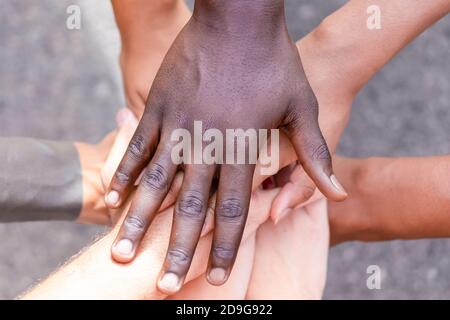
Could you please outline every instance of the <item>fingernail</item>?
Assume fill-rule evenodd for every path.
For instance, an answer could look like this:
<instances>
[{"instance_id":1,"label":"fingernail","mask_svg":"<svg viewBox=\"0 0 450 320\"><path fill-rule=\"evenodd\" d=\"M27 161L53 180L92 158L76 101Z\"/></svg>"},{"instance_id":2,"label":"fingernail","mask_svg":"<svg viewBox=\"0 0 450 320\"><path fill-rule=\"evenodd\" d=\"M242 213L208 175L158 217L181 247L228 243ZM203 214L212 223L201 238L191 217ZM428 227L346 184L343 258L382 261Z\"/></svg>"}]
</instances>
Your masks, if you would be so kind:
<instances>
[{"instance_id":1,"label":"fingernail","mask_svg":"<svg viewBox=\"0 0 450 320\"><path fill-rule=\"evenodd\" d=\"M330 179L332 183L336 189L337 190L341 193L343 193L347 195L347 193L340 182L339 182L337 178L334 174L330 176Z\"/></svg>"},{"instance_id":2,"label":"fingernail","mask_svg":"<svg viewBox=\"0 0 450 320\"><path fill-rule=\"evenodd\" d=\"M277 224L289 214L292 210L291 208L287 208L281 211L281 212L275 220L274 223Z\"/></svg>"},{"instance_id":3,"label":"fingernail","mask_svg":"<svg viewBox=\"0 0 450 320\"><path fill-rule=\"evenodd\" d=\"M108 206L114 207L118 204L119 200L119 194L118 192L113 190L108 193L105 198L105 201Z\"/></svg>"},{"instance_id":4,"label":"fingernail","mask_svg":"<svg viewBox=\"0 0 450 320\"><path fill-rule=\"evenodd\" d=\"M227 274L225 269L221 268L215 268L211 269L208 275L208 280L211 284L216 285L221 285L225 282L227 278Z\"/></svg>"},{"instance_id":5,"label":"fingernail","mask_svg":"<svg viewBox=\"0 0 450 320\"><path fill-rule=\"evenodd\" d=\"M158 283L158 288L163 291L167 293L173 293L178 292L181 286L181 283L180 278L175 274L170 272L165 274L160 278L160 279Z\"/></svg>"},{"instance_id":6,"label":"fingernail","mask_svg":"<svg viewBox=\"0 0 450 320\"><path fill-rule=\"evenodd\" d=\"M115 251L121 255L128 256L132 254L133 247L133 243L128 239L121 239L115 246Z\"/></svg>"}]
</instances>

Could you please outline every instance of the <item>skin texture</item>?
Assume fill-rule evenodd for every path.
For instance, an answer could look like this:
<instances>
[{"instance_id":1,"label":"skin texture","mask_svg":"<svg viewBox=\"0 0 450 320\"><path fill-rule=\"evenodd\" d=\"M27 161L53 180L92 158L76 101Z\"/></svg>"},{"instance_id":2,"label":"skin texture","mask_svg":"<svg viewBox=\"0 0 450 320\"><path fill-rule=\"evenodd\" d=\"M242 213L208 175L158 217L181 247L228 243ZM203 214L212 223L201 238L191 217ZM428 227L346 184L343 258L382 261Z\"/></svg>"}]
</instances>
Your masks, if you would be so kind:
<instances>
[{"instance_id":1,"label":"skin texture","mask_svg":"<svg viewBox=\"0 0 450 320\"><path fill-rule=\"evenodd\" d=\"M407 0L381 0L376 3L382 10L382 31L372 31L366 28L366 10L372 1L351 1L323 21L320 26L297 43L307 77L320 105L319 123L330 150L334 152L340 137L347 123L353 98L362 87L393 57L405 46L427 28L448 13L450 9L450 2L443 0L430 2L425 0L412 3ZM131 96L140 96L130 107L140 117L144 109L147 90L151 85L151 79L147 76L156 74L155 69L150 68L151 60L144 57L151 57L155 49L155 38L150 31L144 36L140 30L154 30L156 34L166 34L172 39L179 30L159 28L155 30L154 21L156 17L147 17L140 19L135 14L132 19L124 19L128 23L119 24L124 39L128 39L122 50L122 56L127 56L126 63L122 64L125 81L131 89ZM273 205L271 216L274 221L279 220L299 204L303 202L313 194L315 186L300 166L292 173L294 166L280 177L284 185ZM185 6L177 4L169 15L174 26L182 26L188 21L189 12ZM117 15L127 16L133 5L139 5L139 9L150 6L150 2L129 3L130 10L115 10ZM292 149L286 157L291 157L291 162L296 160L296 156ZM151 8L144 8L144 12L156 12ZM161 60L153 64L158 66ZM356 16L354 12L362 12ZM161 50L167 50L167 45ZM330 221L337 224L339 221Z\"/></svg>"},{"instance_id":2,"label":"skin texture","mask_svg":"<svg viewBox=\"0 0 450 320\"><path fill-rule=\"evenodd\" d=\"M379 158L357 159L337 159L338 166L347 172L344 179L348 181L352 179L359 182L351 186L352 197L344 204L336 204L330 207L330 213L332 237L332 245L346 241L382 241L400 239L445 238L450 236L450 224L448 219L450 186L449 182L450 156L446 156L415 158Z\"/></svg>"},{"instance_id":3,"label":"skin texture","mask_svg":"<svg viewBox=\"0 0 450 320\"><path fill-rule=\"evenodd\" d=\"M330 154L319 128L317 100L306 78L297 49L288 36L284 18L284 1L264 1L254 2L197 1L193 16L178 36L161 65L150 92L143 117L111 184L106 204L116 208L128 196L130 189L143 170L142 179L112 252L115 259L121 262L128 262L133 258L141 240L166 195L178 168L170 157L174 143L170 138L173 130L181 128L193 132L193 122L200 119L206 128L215 128L224 133L228 128L259 129L283 128L293 143L297 155L305 170L324 194L335 200L344 200L346 194L332 172ZM166 275L178 278L177 286L163 288L164 274L159 287L170 293L179 290L190 265L205 217L210 190L215 174L219 175L214 240L209 261L209 282L219 286L226 281L235 260L248 212L254 165L248 163L241 165L228 164L222 165L184 165L185 179L177 201L171 239L164 267Z\"/></svg>"},{"instance_id":4,"label":"skin texture","mask_svg":"<svg viewBox=\"0 0 450 320\"><path fill-rule=\"evenodd\" d=\"M143 249L133 262L126 264L117 264L111 257L108 251L118 232L117 227L74 258L63 267L23 296L24 299L161 299L168 296L159 291L156 286L160 268L165 258L169 237L174 207L173 206L158 215L142 242ZM246 230L243 237L245 242L254 233L260 224L267 220L271 201L276 194L276 190L265 191L261 190L254 193L250 210L252 214L248 221ZM204 261L207 259L212 239L213 220L209 220L203 231L191 269L186 278L187 283L205 273Z\"/></svg>"},{"instance_id":5,"label":"skin texture","mask_svg":"<svg viewBox=\"0 0 450 320\"><path fill-rule=\"evenodd\" d=\"M296 209L294 213L275 226L270 220L260 226L253 241L251 237L243 243L239 252L237 261L230 278L225 285L218 287L213 286L206 282L205 277L199 277L186 284L179 293L169 297L171 299L247 299L252 300L297 299L321 299L326 278L329 235L326 202L323 198L303 208ZM294 251L292 247L293 242L297 244ZM267 281L268 277L278 281ZM245 253L244 259L241 252Z\"/></svg>"},{"instance_id":6,"label":"skin texture","mask_svg":"<svg viewBox=\"0 0 450 320\"><path fill-rule=\"evenodd\" d=\"M325 198L296 209L291 214L276 225L269 221L263 224L257 231L255 253L250 283L247 292L246 299L273 299L321 299L326 281L328 252L329 246L329 231L327 209L327 203ZM267 285L268 274L272 279L277 279L275 285ZM276 263L267 263L270 261L276 261Z\"/></svg>"},{"instance_id":7,"label":"skin texture","mask_svg":"<svg viewBox=\"0 0 450 320\"><path fill-rule=\"evenodd\" d=\"M305 72L317 97L320 106L319 123L332 154L347 123L353 99L361 88L386 64L403 48L429 27L450 12L450 2L445 0L428 1L422 0L412 2L408 0L380 0L376 1L357 0L350 1L336 12L326 18L316 30L297 43L305 68ZM276 221L287 214L299 204L305 201L313 192L315 188L313 183L303 171L300 166L293 171L284 172L281 178L284 182L289 181L283 188L273 205L271 216ZM368 15L366 11L369 6L375 4L380 7L382 15L382 30L369 30L366 25ZM295 161L295 154L291 153L292 161ZM312 37L317 41L306 41ZM332 220L332 224L340 222Z\"/></svg>"},{"instance_id":8,"label":"skin texture","mask_svg":"<svg viewBox=\"0 0 450 320\"><path fill-rule=\"evenodd\" d=\"M132 263L124 265L115 263L106 250L111 244L117 232L117 227L107 235L82 252L63 267L22 297L24 299L155 299L168 298L157 289L155 283L158 277L159 270L165 256L165 249L168 243L172 214L174 210L173 206L159 214L143 241L143 250ZM260 225L267 221L271 202L278 191L274 190L266 191L259 189L254 192L252 198L251 212L243 242L236 261L236 269L232 274L228 282L220 288L212 286L206 282L204 275L205 270L204 261L207 256L212 239L211 232L213 228L213 211L210 210L203 229L201 238L192 267L187 277L187 285L177 296L169 297L175 299L186 296L192 299L242 299L248 295L246 283L250 283L250 275L253 268L253 255L255 251L255 235ZM129 122L121 126L108 159L110 163L104 167L111 168L121 160L114 155L122 153L137 124L127 116ZM181 186L181 177L177 176L172 193L177 194ZM103 177L107 183L113 172L103 171ZM313 241L305 242L316 246L316 236ZM265 248L260 248L261 252L266 252ZM310 260L307 256L300 259ZM301 268L302 274L307 270ZM312 227L309 223L305 227ZM265 282L259 286L266 286ZM173 202L174 198L168 202Z\"/></svg>"},{"instance_id":9,"label":"skin texture","mask_svg":"<svg viewBox=\"0 0 450 320\"><path fill-rule=\"evenodd\" d=\"M384 1L379 2L386 14L383 18L383 28L389 28L392 32L372 32L365 28L365 15L354 15L353 12L365 11L369 2L361 1L350 1L349 3L324 21L321 26L298 43L299 50L305 65L305 71L321 105L319 123L330 147L333 151L347 122L352 99L356 93L374 74L378 70L404 46L427 27L444 15L448 10L448 4L443 1L436 2L431 6L422 1L417 2L412 9L410 3L407 10L409 17L416 17L410 20L406 15L402 23L395 17L399 7L406 5L401 1L392 2ZM294 207L309 198L314 190L314 186L301 167L297 167L296 171L289 177L290 172L285 173L282 191L274 202L271 215L274 221L278 221L291 212ZM143 37L140 41L136 41L139 37L127 35L127 39L135 39L136 46L128 45L127 47L139 47L139 50L127 50L127 56L132 57L143 57L142 52L151 53L151 47ZM146 70L135 63L136 59L129 59L128 63L135 66L136 73L131 78L145 79L145 74L152 74L152 70ZM343 234L352 232L348 227L349 223L340 223L340 219L332 219L333 230L340 229ZM187 15L185 10L176 9L171 17L178 17L176 25L182 25ZM296 156L293 150L289 148L282 157L295 160ZM383 43L385 50L372 51L373 43ZM144 106L143 99L133 106L138 113ZM360 32L354 32L353 28L354 24L361 24ZM358 227L359 220L355 219L353 227ZM128 22L143 26L139 21ZM140 96L144 96L146 92L141 90ZM313 198L317 199L321 194L317 193ZM133 91L140 91L137 86ZM330 55L331 50L336 54ZM151 86L149 81L146 85ZM390 36L395 33L395 37Z\"/></svg>"},{"instance_id":10,"label":"skin texture","mask_svg":"<svg viewBox=\"0 0 450 320\"><path fill-rule=\"evenodd\" d=\"M207 297L221 299L235 298L262 299L315 299L320 297L325 283L328 240L328 229L326 210L323 200L312 202L303 208L299 208L276 225L268 220L271 203L279 189L266 191L258 190L253 193L251 209L242 247L235 269L224 287L211 287L202 276L205 271L204 261L207 256L212 239L213 219L207 219L191 270L186 279L187 285L173 299L185 298L200 299ZM347 182L352 194L351 200L341 204L329 202L330 216L349 215L368 217L369 228L358 234L358 228L353 228L355 237L363 235L377 235L377 239L369 236L368 240L448 236L448 197L450 186L444 182L448 180L448 165L450 156L444 157L384 159L380 158L364 159L337 159L336 170ZM143 249L132 263L124 265L115 263L107 251L117 233L117 228L87 249L23 297L29 299L159 299L168 297L156 289L156 282L169 240L169 232L174 208L172 207L159 214L143 241ZM392 189L399 190L405 197L393 196ZM268 273L278 281L266 282Z\"/></svg>"},{"instance_id":11,"label":"skin texture","mask_svg":"<svg viewBox=\"0 0 450 320\"><path fill-rule=\"evenodd\" d=\"M127 107L132 110L137 117L141 117L149 90L164 57L178 34L190 17L191 13L183 0L129 0L125 1L119 0L112 0L116 20L121 36L121 49L120 62L123 78Z\"/></svg>"}]
</instances>

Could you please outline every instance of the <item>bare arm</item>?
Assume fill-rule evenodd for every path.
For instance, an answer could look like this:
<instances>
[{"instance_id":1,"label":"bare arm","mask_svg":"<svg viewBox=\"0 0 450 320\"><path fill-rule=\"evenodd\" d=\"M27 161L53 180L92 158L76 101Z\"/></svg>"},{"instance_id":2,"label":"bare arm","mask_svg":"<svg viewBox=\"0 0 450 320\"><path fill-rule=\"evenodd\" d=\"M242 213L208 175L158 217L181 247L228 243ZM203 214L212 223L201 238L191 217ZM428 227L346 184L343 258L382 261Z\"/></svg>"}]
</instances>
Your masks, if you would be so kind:
<instances>
[{"instance_id":1,"label":"bare arm","mask_svg":"<svg viewBox=\"0 0 450 320\"><path fill-rule=\"evenodd\" d=\"M112 0L116 21L120 31L122 41L122 45L120 61L128 107L139 117L143 111L148 92L163 59L175 38L189 18L191 13L183 0Z\"/></svg>"},{"instance_id":2,"label":"bare arm","mask_svg":"<svg viewBox=\"0 0 450 320\"><path fill-rule=\"evenodd\" d=\"M425 30L449 13L450 9L450 2L446 0L418 0L414 1L406 0L351 0L341 8L326 18L311 36L317 37L322 46L318 48L311 48L307 49L315 52L323 61L327 61L334 67L336 72L330 73L331 81L340 82L343 87L347 88L347 92L355 94L388 62L400 51ZM381 29L370 30L367 26L367 21L370 15L366 10L373 5L380 7L381 21ZM333 50L333 55L329 55L329 50Z\"/></svg>"},{"instance_id":3,"label":"bare arm","mask_svg":"<svg viewBox=\"0 0 450 320\"><path fill-rule=\"evenodd\" d=\"M450 221L449 217L450 207L450 156L439 157L409 158L387 158L349 159L339 158L337 162L337 169L348 182L353 181L350 185L350 198L344 203L330 203L329 207L332 236L332 243L355 240L364 241L377 241L397 239L408 239L450 237Z\"/></svg>"},{"instance_id":4,"label":"bare arm","mask_svg":"<svg viewBox=\"0 0 450 320\"><path fill-rule=\"evenodd\" d=\"M351 109L353 99L357 93L372 77L402 49L421 33L448 13L450 9L450 2L446 0L429 1L425 0L412 1L406 0L380 0L376 1L358 0L352 0L328 17L312 32L297 43L304 65L305 72L316 95L320 106L319 123L330 150L334 151L346 126ZM305 176L299 168L291 177L290 183L284 187L279 196L274 202L271 215L273 219L277 220L287 212L305 200L312 188L310 182L308 187ZM378 5L381 10L381 30L369 30L366 25L369 15L366 9L371 5ZM284 151L286 157L295 162L296 158L292 148Z\"/></svg>"},{"instance_id":5,"label":"bare arm","mask_svg":"<svg viewBox=\"0 0 450 320\"><path fill-rule=\"evenodd\" d=\"M143 240L143 250L139 252L135 260L128 264L119 264L112 260L109 249L117 233L117 227L63 267L23 296L24 299L161 299L167 296L156 290L156 285L169 240L170 227L172 219L173 207L159 214ZM271 202L277 191L257 191L254 195L251 210L252 214L249 219L243 241L254 234L259 225L267 220ZM209 219L197 248L193 263L187 278L187 282L196 278L205 272L205 266L204 262L208 257L212 236L211 230L213 226L213 221Z\"/></svg>"}]
</instances>

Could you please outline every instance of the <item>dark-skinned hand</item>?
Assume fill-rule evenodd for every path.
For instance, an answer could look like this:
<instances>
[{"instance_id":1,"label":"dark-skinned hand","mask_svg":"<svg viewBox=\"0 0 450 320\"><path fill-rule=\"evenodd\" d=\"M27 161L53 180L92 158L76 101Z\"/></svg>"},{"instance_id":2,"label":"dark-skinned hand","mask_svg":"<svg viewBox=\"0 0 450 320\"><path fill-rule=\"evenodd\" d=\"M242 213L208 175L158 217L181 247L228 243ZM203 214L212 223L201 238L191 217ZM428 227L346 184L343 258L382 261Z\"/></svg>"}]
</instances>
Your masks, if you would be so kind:
<instances>
[{"instance_id":1,"label":"dark-skinned hand","mask_svg":"<svg viewBox=\"0 0 450 320\"><path fill-rule=\"evenodd\" d=\"M299 162L323 194L333 200L343 200L347 195L333 173L330 153L318 125L318 103L303 70L298 50L288 34L284 14L284 2L280 0L235 1L217 0L197 0L193 16L178 36L162 63L149 94L145 111L126 153L113 178L106 199L108 206L115 208L124 203L142 172L142 176L131 206L112 248L112 255L117 262L130 262L134 257L140 242L156 214L169 189L178 169L184 169L184 180L176 203L170 242L158 287L170 295L180 289L190 266L209 206L209 199L214 178L218 177L214 214L215 228L207 274L208 281L214 285L221 285L227 280L233 265L245 226L251 193L255 164L175 164L172 158L172 149L177 142L171 140L173 130L183 128L193 133L194 121L202 121L203 130L214 128L225 134L225 129L281 129L287 134L295 148Z\"/></svg>"}]
</instances>

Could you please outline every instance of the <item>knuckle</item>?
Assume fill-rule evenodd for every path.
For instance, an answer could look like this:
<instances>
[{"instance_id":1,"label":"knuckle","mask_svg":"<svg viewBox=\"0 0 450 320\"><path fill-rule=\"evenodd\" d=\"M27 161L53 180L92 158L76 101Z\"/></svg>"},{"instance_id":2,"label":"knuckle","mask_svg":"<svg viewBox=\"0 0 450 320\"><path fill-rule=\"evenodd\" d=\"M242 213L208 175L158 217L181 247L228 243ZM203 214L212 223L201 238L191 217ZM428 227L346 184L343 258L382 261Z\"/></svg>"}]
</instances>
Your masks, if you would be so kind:
<instances>
[{"instance_id":1,"label":"knuckle","mask_svg":"<svg viewBox=\"0 0 450 320\"><path fill-rule=\"evenodd\" d=\"M135 232L140 232L145 230L146 224L146 223L143 218L136 216L129 216L125 219L124 224L128 231Z\"/></svg>"},{"instance_id":2,"label":"knuckle","mask_svg":"<svg viewBox=\"0 0 450 320\"><path fill-rule=\"evenodd\" d=\"M297 135L301 133L304 128L305 128L307 123L308 123L307 118L304 113L296 109L291 107L288 111L285 117L285 126L288 130L288 132L292 135Z\"/></svg>"},{"instance_id":3,"label":"knuckle","mask_svg":"<svg viewBox=\"0 0 450 320\"><path fill-rule=\"evenodd\" d=\"M128 152L132 158L136 159L140 159L145 156L146 150L146 145L145 140L143 136L139 134L135 134L129 144L128 148Z\"/></svg>"},{"instance_id":4,"label":"knuckle","mask_svg":"<svg viewBox=\"0 0 450 320\"><path fill-rule=\"evenodd\" d=\"M229 262L233 260L235 255L235 250L228 246L227 246L220 245L213 248L213 253L214 257L219 259L225 261Z\"/></svg>"},{"instance_id":5,"label":"knuckle","mask_svg":"<svg viewBox=\"0 0 450 320\"><path fill-rule=\"evenodd\" d=\"M222 201L217 211L217 215L222 217L229 218L238 218L242 216L244 212L241 200L236 198L229 198Z\"/></svg>"},{"instance_id":6,"label":"knuckle","mask_svg":"<svg viewBox=\"0 0 450 320\"><path fill-rule=\"evenodd\" d=\"M328 148L325 142L321 142L321 143L314 147L313 146L312 153L312 159L315 160L331 160L331 156Z\"/></svg>"},{"instance_id":7,"label":"knuckle","mask_svg":"<svg viewBox=\"0 0 450 320\"><path fill-rule=\"evenodd\" d=\"M146 170L142 178L142 184L148 188L153 190L160 191L164 191L168 189L168 176L167 172L164 167L158 164L154 164Z\"/></svg>"},{"instance_id":8,"label":"knuckle","mask_svg":"<svg viewBox=\"0 0 450 320\"><path fill-rule=\"evenodd\" d=\"M115 176L115 180L120 184L125 184L129 183L131 179L130 174L126 168L125 166L119 166L114 176Z\"/></svg>"},{"instance_id":9,"label":"knuckle","mask_svg":"<svg viewBox=\"0 0 450 320\"><path fill-rule=\"evenodd\" d=\"M172 248L168 250L167 255L167 260L172 264L183 266L185 266L189 264L191 260L190 255L184 250L180 248Z\"/></svg>"},{"instance_id":10,"label":"knuckle","mask_svg":"<svg viewBox=\"0 0 450 320\"><path fill-rule=\"evenodd\" d=\"M203 211L204 206L204 202L200 193L195 191L191 191L180 200L178 206L178 212L179 214L191 217L197 217L201 215Z\"/></svg>"}]
</instances>

